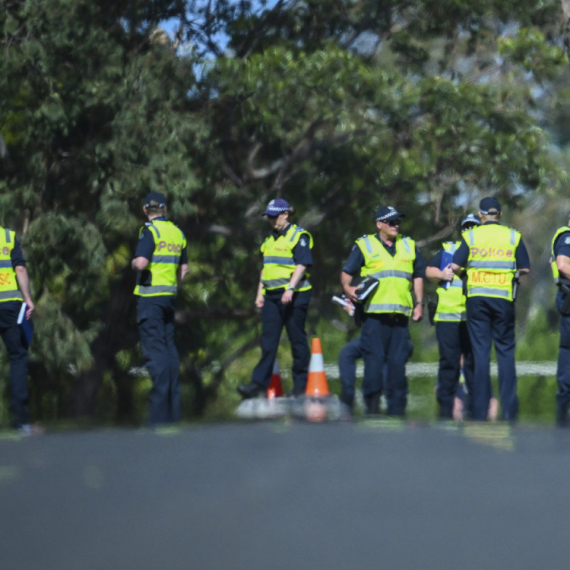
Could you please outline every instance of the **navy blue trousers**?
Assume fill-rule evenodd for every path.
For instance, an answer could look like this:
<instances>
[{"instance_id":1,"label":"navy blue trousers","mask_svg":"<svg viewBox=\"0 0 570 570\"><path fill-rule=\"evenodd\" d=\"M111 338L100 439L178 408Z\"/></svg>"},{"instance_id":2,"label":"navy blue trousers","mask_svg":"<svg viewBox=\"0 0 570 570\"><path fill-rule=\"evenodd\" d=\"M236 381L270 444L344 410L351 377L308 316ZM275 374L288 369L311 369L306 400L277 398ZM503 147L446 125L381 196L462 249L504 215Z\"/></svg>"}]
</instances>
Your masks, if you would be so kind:
<instances>
[{"instance_id":1,"label":"navy blue trousers","mask_svg":"<svg viewBox=\"0 0 570 570\"><path fill-rule=\"evenodd\" d=\"M570 316L562 314L563 294L559 291L556 298L556 306L561 315L560 326L560 337L557 370L557 376L558 391L556 396L557 404L557 414L556 418L559 425L567 425L568 421L568 409L570 405Z\"/></svg>"},{"instance_id":2,"label":"navy blue trousers","mask_svg":"<svg viewBox=\"0 0 570 570\"><path fill-rule=\"evenodd\" d=\"M252 382L266 389L269 385L283 327L286 328L291 347L293 359L292 373L294 386L293 390L296 395L304 394L307 382L307 377L311 354L309 349L305 326L308 308L311 297L311 291L294 293L292 303L285 305L281 302L281 294L267 294L261 312L262 329L261 342L262 355L252 374Z\"/></svg>"},{"instance_id":3,"label":"navy blue trousers","mask_svg":"<svg viewBox=\"0 0 570 570\"><path fill-rule=\"evenodd\" d=\"M408 388L405 373L405 365L410 351L409 346L408 317L398 314L385 314L365 313L363 320L361 338L363 356L365 369L362 390L365 398L381 393L384 387L387 403L387 414L398 416L405 415Z\"/></svg>"},{"instance_id":4,"label":"navy blue trousers","mask_svg":"<svg viewBox=\"0 0 570 570\"><path fill-rule=\"evenodd\" d=\"M339 358L338 363L341 382L341 393L340 400L352 408L355 396L356 372L356 361L363 357L361 337L357 337L342 348L339 354Z\"/></svg>"},{"instance_id":5,"label":"navy blue trousers","mask_svg":"<svg viewBox=\"0 0 570 570\"><path fill-rule=\"evenodd\" d=\"M21 305L21 301L7 301L0 303L0 334L8 352L10 371L9 375L10 393L10 408L12 419L12 425L17 428L29 423L28 401L29 397L27 381L28 369L28 352L17 320Z\"/></svg>"},{"instance_id":6,"label":"navy blue trousers","mask_svg":"<svg viewBox=\"0 0 570 570\"><path fill-rule=\"evenodd\" d=\"M174 342L174 324L175 296L138 297L137 308L137 321L142 349L146 362L146 366L152 380L152 386L149 397L149 423L153 425L176 422L180 419L179 358Z\"/></svg>"},{"instance_id":7,"label":"navy blue trousers","mask_svg":"<svg viewBox=\"0 0 570 570\"><path fill-rule=\"evenodd\" d=\"M475 376L473 390L473 420L486 420L491 396L490 365L491 349L494 342L499 372L499 389L502 415L502 419L514 421L518 414L517 380L515 364L515 312L514 303L506 300L495 298L477 296L467 298L467 323L473 352Z\"/></svg>"},{"instance_id":8,"label":"navy blue trousers","mask_svg":"<svg viewBox=\"0 0 570 570\"><path fill-rule=\"evenodd\" d=\"M467 389L466 406L469 417L473 413L470 396L473 392L474 376L474 360L466 322L436 322L435 325L440 354L436 395L439 406L439 417L444 418L453 418L453 405L459 381L461 369L460 361L463 354L464 358L464 372Z\"/></svg>"}]
</instances>

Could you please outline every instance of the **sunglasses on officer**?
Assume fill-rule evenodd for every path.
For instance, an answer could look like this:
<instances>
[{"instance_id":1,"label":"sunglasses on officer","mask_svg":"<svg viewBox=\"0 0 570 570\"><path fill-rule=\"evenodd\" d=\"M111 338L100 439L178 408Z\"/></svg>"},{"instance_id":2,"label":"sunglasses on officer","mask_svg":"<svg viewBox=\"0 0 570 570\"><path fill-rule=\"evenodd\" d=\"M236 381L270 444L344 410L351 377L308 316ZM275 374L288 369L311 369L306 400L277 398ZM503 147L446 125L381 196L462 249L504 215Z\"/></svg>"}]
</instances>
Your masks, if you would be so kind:
<instances>
[{"instance_id":1,"label":"sunglasses on officer","mask_svg":"<svg viewBox=\"0 0 570 570\"><path fill-rule=\"evenodd\" d=\"M395 227L400 226L401 222L400 218L395 220L390 220L383 222L385 223L392 227Z\"/></svg>"}]
</instances>

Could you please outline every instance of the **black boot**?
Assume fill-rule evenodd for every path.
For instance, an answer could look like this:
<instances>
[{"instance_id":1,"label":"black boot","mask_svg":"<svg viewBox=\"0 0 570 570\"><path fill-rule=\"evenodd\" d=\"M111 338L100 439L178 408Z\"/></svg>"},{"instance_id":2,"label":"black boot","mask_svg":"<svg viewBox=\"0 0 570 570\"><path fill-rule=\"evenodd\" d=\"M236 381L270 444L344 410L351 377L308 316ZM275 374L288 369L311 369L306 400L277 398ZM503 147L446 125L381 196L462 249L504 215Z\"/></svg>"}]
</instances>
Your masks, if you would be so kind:
<instances>
[{"instance_id":1,"label":"black boot","mask_svg":"<svg viewBox=\"0 0 570 570\"><path fill-rule=\"evenodd\" d=\"M265 389L261 386L253 382L246 384L242 384L238 386L237 390L240 395L245 399L250 399L256 397L261 394L265 393Z\"/></svg>"},{"instance_id":2,"label":"black boot","mask_svg":"<svg viewBox=\"0 0 570 570\"><path fill-rule=\"evenodd\" d=\"M376 415L380 414L380 393L375 393L377 394L372 394L365 396L365 404L366 408L365 412L369 415Z\"/></svg>"}]
</instances>

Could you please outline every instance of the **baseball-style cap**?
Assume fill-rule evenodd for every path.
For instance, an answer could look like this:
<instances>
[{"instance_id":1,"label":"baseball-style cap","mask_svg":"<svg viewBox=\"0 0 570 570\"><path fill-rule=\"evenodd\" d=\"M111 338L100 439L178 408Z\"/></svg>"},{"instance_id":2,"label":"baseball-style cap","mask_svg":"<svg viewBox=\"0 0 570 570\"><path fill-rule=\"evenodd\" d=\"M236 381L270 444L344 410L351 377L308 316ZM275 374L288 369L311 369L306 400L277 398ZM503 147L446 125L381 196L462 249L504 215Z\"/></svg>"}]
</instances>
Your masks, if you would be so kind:
<instances>
[{"instance_id":1,"label":"baseball-style cap","mask_svg":"<svg viewBox=\"0 0 570 570\"><path fill-rule=\"evenodd\" d=\"M166 205L166 198L164 194L159 192L151 192L146 196L144 206L148 207L152 206L162 208Z\"/></svg>"},{"instance_id":2,"label":"baseball-style cap","mask_svg":"<svg viewBox=\"0 0 570 570\"><path fill-rule=\"evenodd\" d=\"M461 220L461 227L466 226L464 225L470 224L481 225L481 221L480 221L479 217L471 213L467 215Z\"/></svg>"},{"instance_id":3,"label":"baseball-style cap","mask_svg":"<svg viewBox=\"0 0 570 570\"><path fill-rule=\"evenodd\" d=\"M405 217L405 215L397 211L394 207L390 206L381 206L376 210L375 215L375 221L380 221L382 222L394 220Z\"/></svg>"},{"instance_id":4,"label":"baseball-style cap","mask_svg":"<svg viewBox=\"0 0 570 570\"><path fill-rule=\"evenodd\" d=\"M481 200L479 206L479 211L483 214L487 215L501 212L501 208L500 204L496 198L490 197L486 197Z\"/></svg>"},{"instance_id":5,"label":"baseball-style cap","mask_svg":"<svg viewBox=\"0 0 570 570\"><path fill-rule=\"evenodd\" d=\"M262 215L267 216L275 217L286 211L290 211L291 209L290 205L286 200L278 198L270 201L265 211Z\"/></svg>"}]
</instances>

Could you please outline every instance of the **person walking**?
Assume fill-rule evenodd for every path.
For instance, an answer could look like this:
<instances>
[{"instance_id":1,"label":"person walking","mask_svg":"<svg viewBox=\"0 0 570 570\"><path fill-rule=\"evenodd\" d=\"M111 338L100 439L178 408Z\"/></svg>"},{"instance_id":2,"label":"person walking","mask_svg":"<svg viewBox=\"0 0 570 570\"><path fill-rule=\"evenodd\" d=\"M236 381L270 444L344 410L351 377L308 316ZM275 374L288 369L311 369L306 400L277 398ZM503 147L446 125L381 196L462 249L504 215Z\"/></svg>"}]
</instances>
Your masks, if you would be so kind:
<instances>
[{"instance_id":1,"label":"person walking","mask_svg":"<svg viewBox=\"0 0 570 570\"><path fill-rule=\"evenodd\" d=\"M238 393L245 399L266 393L271 379L271 375L283 327L285 327L290 341L293 359L292 373L293 379L293 395L298 396L305 394L310 355L305 326L308 308L312 293L309 270L313 263L312 256L313 238L308 231L290 222L290 218L294 213L294 209L286 200L278 198L270 201L263 215L267 219L272 231L262 244L263 264L254 305L261 310L262 331L261 338L262 355L252 374L251 382L237 386Z\"/></svg>"},{"instance_id":2,"label":"person walking","mask_svg":"<svg viewBox=\"0 0 570 570\"><path fill-rule=\"evenodd\" d=\"M164 194L157 192L151 192L146 196L143 211L148 220L139 233L139 240L131 265L137 272L137 283L134 293L137 297L137 322L142 350L146 360L146 366L152 380L152 386L149 397L149 423L153 425L176 422L180 417L179 360L174 340L174 323L175 301L178 288L188 272L187 245L185 236L177 226L167 219L167 206Z\"/></svg>"},{"instance_id":3,"label":"person walking","mask_svg":"<svg viewBox=\"0 0 570 570\"><path fill-rule=\"evenodd\" d=\"M400 223L404 215L391 206L382 206L375 211L376 233L357 239L341 273L341 283L347 297L354 303L359 302L358 287L351 284L354 276L375 278L380 283L365 301L362 326L361 343L365 368L362 388L367 414L376 414L380 413L380 396L385 385L388 415L401 416L405 414L407 402L407 382L405 374L405 365L409 349L409 337L408 324L410 315L415 322L421 320L423 313L423 279L425 272L425 262L413 239L400 235ZM412 288L415 296L415 305L412 297ZM386 364L386 380L384 370Z\"/></svg>"},{"instance_id":4,"label":"person walking","mask_svg":"<svg viewBox=\"0 0 570 570\"><path fill-rule=\"evenodd\" d=\"M568 411L570 403L570 219L568 224L557 229L551 241L551 262L554 280L558 288L556 299L556 307L560 315L560 336L556 378L558 387L556 398L556 424L562 427L568 426Z\"/></svg>"},{"instance_id":5,"label":"person walking","mask_svg":"<svg viewBox=\"0 0 570 570\"><path fill-rule=\"evenodd\" d=\"M19 240L15 237L15 232L7 228L0 227L0 334L8 353L10 371L9 375L10 393L10 409L12 426L25 435L35 433L37 428L30 423L29 410L29 396L27 379L28 373L28 343L18 323L18 318L24 301L26 305L24 319L29 320L35 308L31 298L25 258Z\"/></svg>"},{"instance_id":6,"label":"person walking","mask_svg":"<svg viewBox=\"0 0 570 570\"><path fill-rule=\"evenodd\" d=\"M427 265L426 276L430 281L439 282L437 289L438 300L434 320L440 356L439 360L438 377L436 392L440 419L452 419L455 399L461 372L461 361L463 355L463 368L466 386L464 413L468 418L471 412L470 398L473 388L474 363L472 349L466 319L466 298L464 294L462 280L454 274L451 265L451 258L462 242L458 241L443 242L441 248ZM480 225L480 218L470 213L462 219L460 229L464 232ZM450 258L449 263L441 263L444 258Z\"/></svg>"},{"instance_id":7,"label":"person walking","mask_svg":"<svg viewBox=\"0 0 570 570\"><path fill-rule=\"evenodd\" d=\"M464 233L459 247L454 254L452 268L457 276L467 273L467 299L466 303L467 325L473 351L475 379L473 389L473 420L487 420L491 396L490 365L491 348L494 341L499 371L499 388L502 420L514 421L518 414L517 380L515 364L515 309L514 302L518 285L518 275L527 274L531 267L526 247L519 231L500 225L501 205L495 197L486 197L479 202L479 216L483 224Z\"/></svg>"}]
</instances>

